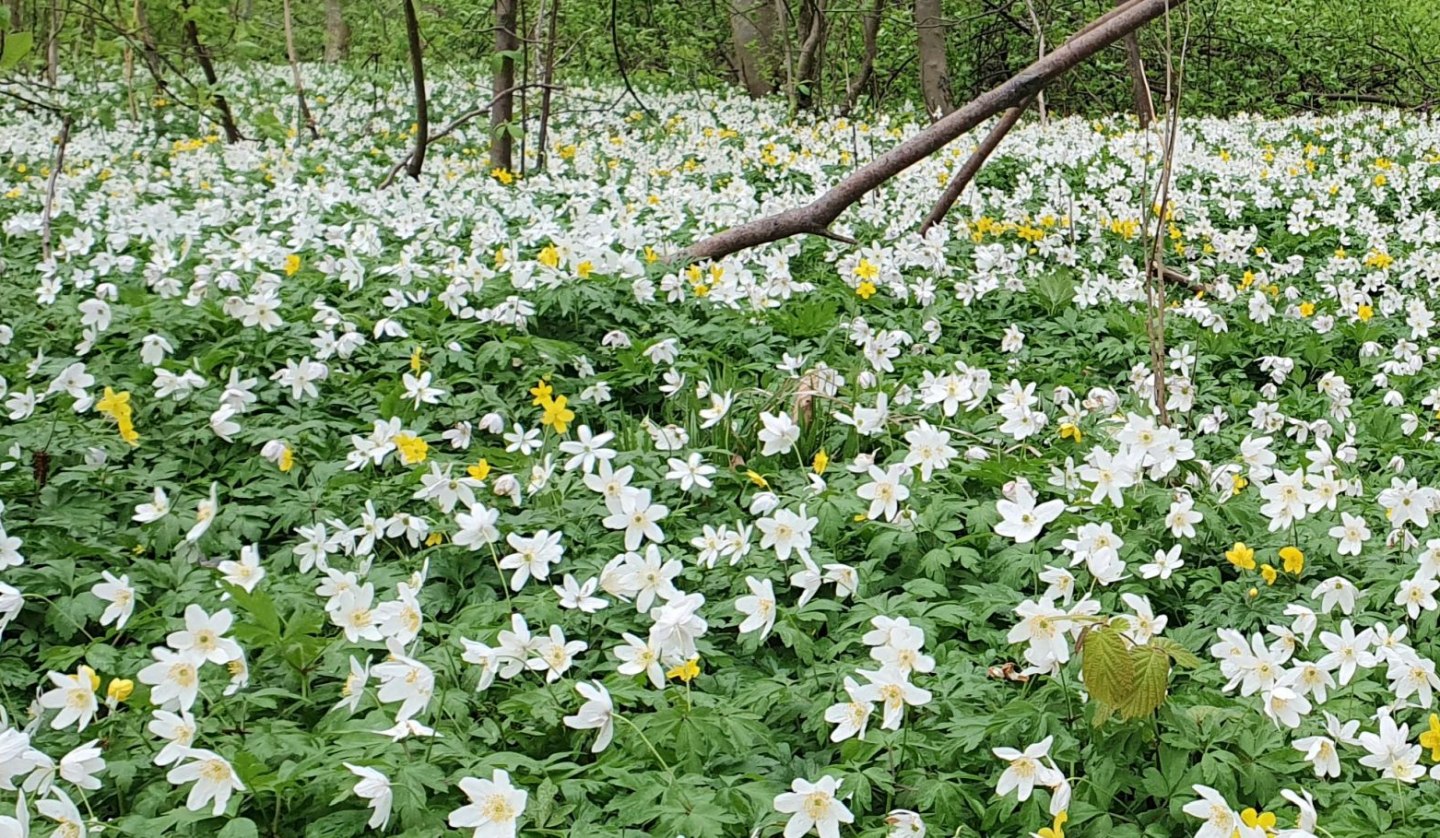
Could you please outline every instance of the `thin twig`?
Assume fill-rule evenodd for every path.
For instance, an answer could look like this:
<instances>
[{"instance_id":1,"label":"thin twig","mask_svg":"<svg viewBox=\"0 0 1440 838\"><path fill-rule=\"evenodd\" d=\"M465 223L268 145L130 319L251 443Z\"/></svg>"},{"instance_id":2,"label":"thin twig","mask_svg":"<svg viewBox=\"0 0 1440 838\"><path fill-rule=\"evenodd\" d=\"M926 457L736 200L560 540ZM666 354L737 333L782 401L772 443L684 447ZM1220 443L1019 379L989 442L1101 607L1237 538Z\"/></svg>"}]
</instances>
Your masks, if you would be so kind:
<instances>
[{"instance_id":1,"label":"thin twig","mask_svg":"<svg viewBox=\"0 0 1440 838\"><path fill-rule=\"evenodd\" d=\"M63 167L66 147L70 135L72 116L66 115L63 120L60 134L58 138L55 159L48 180L45 200L42 215L42 254L44 262L49 263L53 257L52 234L52 226L53 210L59 173Z\"/></svg>"}]
</instances>

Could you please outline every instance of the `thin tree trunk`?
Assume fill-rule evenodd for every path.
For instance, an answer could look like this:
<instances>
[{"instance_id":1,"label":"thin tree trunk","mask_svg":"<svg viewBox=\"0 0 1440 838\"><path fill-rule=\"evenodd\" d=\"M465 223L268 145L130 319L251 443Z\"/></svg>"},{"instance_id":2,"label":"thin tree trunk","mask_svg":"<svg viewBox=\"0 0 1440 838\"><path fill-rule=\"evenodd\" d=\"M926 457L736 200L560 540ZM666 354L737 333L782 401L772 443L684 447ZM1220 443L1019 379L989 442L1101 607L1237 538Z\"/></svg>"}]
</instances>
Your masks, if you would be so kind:
<instances>
[{"instance_id":1,"label":"thin tree trunk","mask_svg":"<svg viewBox=\"0 0 1440 838\"><path fill-rule=\"evenodd\" d=\"M797 102L800 108L811 109L820 100L823 69L823 52L828 31L825 0L805 0L806 17L802 20L806 34L801 46L796 68L797 92Z\"/></svg>"},{"instance_id":2,"label":"thin tree trunk","mask_svg":"<svg viewBox=\"0 0 1440 838\"><path fill-rule=\"evenodd\" d=\"M492 89L494 96L490 111L491 144L489 157L491 167L509 171L513 169L513 144L511 132L514 110L515 69L513 54L519 45L516 32L517 0L496 0L495 11L494 48Z\"/></svg>"},{"instance_id":3,"label":"thin tree trunk","mask_svg":"<svg viewBox=\"0 0 1440 838\"><path fill-rule=\"evenodd\" d=\"M863 20L862 31L864 50L860 70L847 89L845 105L843 111L847 114L854 108L860 96L873 77L877 48L878 32L886 0L875 0Z\"/></svg>"},{"instance_id":4,"label":"thin tree trunk","mask_svg":"<svg viewBox=\"0 0 1440 838\"><path fill-rule=\"evenodd\" d=\"M59 0L50 0L49 9L46 57L46 77L50 86L54 87L58 81L59 45L60 13L60 5Z\"/></svg>"},{"instance_id":5,"label":"thin tree trunk","mask_svg":"<svg viewBox=\"0 0 1440 838\"><path fill-rule=\"evenodd\" d=\"M537 168L542 171L546 168L547 160L549 124L552 104L552 86L554 76L558 18L561 0L550 0L549 13L544 47L545 53L543 61L541 110L539 120L537 156Z\"/></svg>"},{"instance_id":6,"label":"thin tree trunk","mask_svg":"<svg viewBox=\"0 0 1440 838\"><path fill-rule=\"evenodd\" d=\"M344 18L341 0L325 0L325 27L324 60L328 63L335 63L346 60L349 55L351 34L350 29Z\"/></svg>"},{"instance_id":7,"label":"thin tree trunk","mask_svg":"<svg viewBox=\"0 0 1440 838\"><path fill-rule=\"evenodd\" d=\"M1124 40L1128 67L1131 76L1135 111L1142 129L1147 128L1156 117L1151 93L1145 71L1137 35L1131 32ZM1127 0L1117 0L1116 5L1121 5Z\"/></svg>"},{"instance_id":8,"label":"thin tree trunk","mask_svg":"<svg viewBox=\"0 0 1440 838\"><path fill-rule=\"evenodd\" d=\"M781 41L786 98L789 105L789 112L793 118L798 106L796 85L795 66L792 54L789 16L787 4L787 0L774 0L774 4L777 23L777 34Z\"/></svg>"},{"instance_id":9,"label":"thin tree trunk","mask_svg":"<svg viewBox=\"0 0 1440 838\"><path fill-rule=\"evenodd\" d=\"M421 43L418 19L413 0L405 0L403 5L408 48L410 56L416 113L416 135L415 146L406 169L408 175L413 179L418 179L422 169L428 141L428 104Z\"/></svg>"},{"instance_id":10,"label":"thin tree trunk","mask_svg":"<svg viewBox=\"0 0 1440 838\"><path fill-rule=\"evenodd\" d=\"M8 8L10 12L10 31L24 31L23 4L23 0L8 0Z\"/></svg>"},{"instance_id":11,"label":"thin tree trunk","mask_svg":"<svg viewBox=\"0 0 1440 838\"><path fill-rule=\"evenodd\" d=\"M752 0L730 0L729 11L735 65L739 82L751 98L760 98L772 92L773 88L764 70L765 35L761 31L759 11L764 2L757 3Z\"/></svg>"},{"instance_id":12,"label":"thin tree trunk","mask_svg":"<svg viewBox=\"0 0 1440 838\"><path fill-rule=\"evenodd\" d=\"M142 0L133 0L133 24L141 43L141 53L152 76L163 89L163 64L158 53L154 36L148 24L148 17Z\"/></svg>"},{"instance_id":13,"label":"thin tree trunk","mask_svg":"<svg viewBox=\"0 0 1440 838\"><path fill-rule=\"evenodd\" d=\"M1026 8L1037 43L1037 60L1043 59L1046 53L1046 43L1043 25L1035 9L1033 0L1025 0ZM1041 127L1048 125L1048 111L1043 90L1034 99Z\"/></svg>"},{"instance_id":14,"label":"thin tree trunk","mask_svg":"<svg viewBox=\"0 0 1440 838\"><path fill-rule=\"evenodd\" d=\"M940 0L914 0L914 15L917 37L921 91L927 111L934 120L950 114L955 108L952 96L948 68L947 47Z\"/></svg>"},{"instance_id":15,"label":"thin tree trunk","mask_svg":"<svg viewBox=\"0 0 1440 838\"><path fill-rule=\"evenodd\" d=\"M242 138L228 102L224 95L216 91L219 80L209 51L200 39L198 28L194 20L188 14L191 5L190 0L182 0L182 10L187 13L183 29L187 39L195 53L207 83L211 89L210 100L219 112L227 143L238 143Z\"/></svg>"},{"instance_id":16,"label":"thin tree trunk","mask_svg":"<svg viewBox=\"0 0 1440 838\"><path fill-rule=\"evenodd\" d=\"M1045 86L1131 32L1183 4L1186 0L1128 0L1125 5L1101 16L1040 60L846 176L830 189L807 204L735 226L694 243L679 256L688 261L714 260L755 246L802 234L816 235L853 243L827 229L844 211L891 178L939 150L986 119L1032 97Z\"/></svg>"},{"instance_id":17,"label":"thin tree trunk","mask_svg":"<svg viewBox=\"0 0 1440 838\"><path fill-rule=\"evenodd\" d=\"M306 101L304 86L293 35L293 21L291 7L291 0L283 0L282 5L283 22L287 54L293 77L298 103L298 117L313 139L319 139L319 133L315 121Z\"/></svg>"}]
</instances>

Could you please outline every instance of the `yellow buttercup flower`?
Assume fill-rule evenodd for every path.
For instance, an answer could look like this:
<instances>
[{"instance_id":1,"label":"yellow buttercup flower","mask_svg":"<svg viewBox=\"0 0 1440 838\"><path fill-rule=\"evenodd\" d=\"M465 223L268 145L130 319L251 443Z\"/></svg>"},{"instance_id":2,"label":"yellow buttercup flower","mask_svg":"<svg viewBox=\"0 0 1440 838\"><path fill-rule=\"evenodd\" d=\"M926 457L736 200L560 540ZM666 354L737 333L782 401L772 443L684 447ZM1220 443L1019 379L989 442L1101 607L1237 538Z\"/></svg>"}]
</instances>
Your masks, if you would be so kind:
<instances>
[{"instance_id":1,"label":"yellow buttercup flower","mask_svg":"<svg viewBox=\"0 0 1440 838\"><path fill-rule=\"evenodd\" d=\"M1278 577L1278 573L1274 567L1268 563L1262 565L1260 568L1261 575L1267 585L1273 585Z\"/></svg>"},{"instance_id":2,"label":"yellow buttercup flower","mask_svg":"<svg viewBox=\"0 0 1440 838\"><path fill-rule=\"evenodd\" d=\"M300 255L292 253L286 256L284 263L284 270L287 276L293 276L300 270L302 262Z\"/></svg>"},{"instance_id":3,"label":"yellow buttercup flower","mask_svg":"<svg viewBox=\"0 0 1440 838\"><path fill-rule=\"evenodd\" d=\"M560 260L560 254L557 248L552 244L543 248L537 258L541 264L548 268L554 269L558 267Z\"/></svg>"},{"instance_id":4,"label":"yellow buttercup flower","mask_svg":"<svg viewBox=\"0 0 1440 838\"><path fill-rule=\"evenodd\" d=\"M678 679L687 684L689 683L701 673L698 655L668 670L666 674L667 678Z\"/></svg>"},{"instance_id":5,"label":"yellow buttercup flower","mask_svg":"<svg viewBox=\"0 0 1440 838\"><path fill-rule=\"evenodd\" d=\"M878 290L874 283L868 281L864 281L857 286L855 293L863 300L867 300L876 294Z\"/></svg>"},{"instance_id":6,"label":"yellow buttercup flower","mask_svg":"<svg viewBox=\"0 0 1440 838\"><path fill-rule=\"evenodd\" d=\"M1363 322L1367 322L1373 318L1374 314L1374 310L1372 306L1367 304L1361 304L1357 310L1357 318Z\"/></svg>"},{"instance_id":7,"label":"yellow buttercup flower","mask_svg":"<svg viewBox=\"0 0 1440 838\"><path fill-rule=\"evenodd\" d=\"M491 466L486 459L482 458L475 464L467 467L467 474L473 479L482 481L486 479L491 470Z\"/></svg>"},{"instance_id":8,"label":"yellow buttercup flower","mask_svg":"<svg viewBox=\"0 0 1440 838\"><path fill-rule=\"evenodd\" d=\"M1430 757L1432 761L1440 763L1440 715L1431 712L1428 721L1428 730L1422 732L1419 738L1419 744L1430 751Z\"/></svg>"},{"instance_id":9,"label":"yellow buttercup flower","mask_svg":"<svg viewBox=\"0 0 1440 838\"><path fill-rule=\"evenodd\" d=\"M1231 549L1224 554L1227 560L1237 568L1245 570L1253 570L1257 567L1254 558L1254 550L1241 542L1236 542Z\"/></svg>"},{"instance_id":10,"label":"yellow buttercup flower","mask_svg":"<svg viewBox=\"0 0 1440 838\"><path fill-rule=\"evenodd\" d=\"M830 460L830 456L822 449L814 455L812 462L812 469L816 475L823 475L828 467Z\"/></svg>"},{"instance_id":11,"label":"yellow buttercup flower","mask_svg":"<svg viewBox=\"0 0 1440 838\"><path fill-rule=\"evenodd\" d=\"M131 394L127 391L117 393L109 386L105 386L103 397L95 405L97 411L116 419L121 412L130 413L129 399Z\"/></svg>"},{"instance_id":12,"label":"yellow buttercup flower","mask_svg":"<svg viewBox=\"0 0 1440 838\"><path fill-rule=\"evenodd\" d=\"M588 279L594 270L594 266L593 262L587 260L579 263L575 268L580 279Z\"/></svg>"},{"instance_id":13,"label":"yellow buttercup flower","mask_svg":"<svg viewBox=\"0 0 1440 838\"><path fill-rule=\"evenodd\" d=\"M1236 474L1232 479L1232 495L1238 495L1248 484L1248 480L1242 476Z\"/></svg>"},{"instance_id":14,"label":"yellow buttercup flower","mask_svg":"<svg viewBox=\"0 0 1440 838\"><path fill-rule=\"evenodd\" d=\"M287 473L293 469L294 463L294 457L292 449L287 444L282 450L277 464L279 469L282 473Z\"/></svg>"},{"instance_id":15,"label":"yellow buttercup flower","mask_svg":"<svg viewBox=\"0 0 1440 838\"><path fill-rule=\"evenodd\" d=\"M1292 546L1287 546L1279 550L1279 555L1282 561L1285 572L1297 575L1301 573L1304 567L1305 559L1304 553L1296 547Z\"/></svg>"},{"instance_id":16,"label":"yellow buttercup flower","mask_svg":"<svg viewBox=\"0 0 1440 838\"><path fill-rule=\"evenodd\" d=\"M426 539L424 543L428 547L433 547L443 543L444 539L443 534L436 532L432 532Z\"/></svg>"},{"instance_id":17,"label":"yellow buttercup flower","mask_svg":"<svg viewBox=\"0 0 1440 838\"><path fill-rule=\"evenodd\" d=\"M402 433L395 436L394 441L403 463L407 465L413 465L425 461L428 454L428 444L418 436L408 433Z\"/></svg>"},{"instance_id":18,"label":"yellow buttercup flower","mask_svg":"<svg viewBox=\"0 0 1440 838\"><path fill-rule=\"evenodd\" d=\"M751 482L758 487L768 489L769 486L768 482L764 476L753 470L747 470L746 475Z\"/></svg>"},{"instance_id":19,"label":"yellow buttercup flower","mask_svg":"<svg viewBox=\"0 0 1440 838\"><path fill-rule=\"evenodd\" d=\"M1059 427L1059 437L1062 439L1070 439L1077 443L1081 442L1083 434L1078 426L1069 422L1062 422Z\"/></svg>"},{"instance_id":20,"label":"yellow buttercup flower","mask_svg":"<svg viewBox=\"0 0 1440 838\"><path fill-rule=\"evenodd\" d=\"M1274 830L1277 822L1276 816L1272 813L1266 812L1258 812L1253 808L1246 808L1241 814L1241 819L1247 827L1263 829L1267 834Z\"/></svg>"},{"instance_id":21,"label":"yellow buttercup flower","mask_svg":"<svg viewBox=\"0 0 1440 838\"><path fill-rule=\"evenodd\" d=\"M1306 301L1308 302L1302 302L1299 307L1299 311L1302 316L1307 318L1313 315L1315 311L1315 307L1313 303Z\"/></svg>"},{"instance_id":22,"label":"yellow buttercup flower","mask_svg":"<svg viewBox=\"0 0 1440 838\"><path fill-rule=\"evenodd\" d=\"M118 679L112 679L107 688L107 698L116 703L123 702L131 696L134 690L134 682L129 679Z\"/></svg>"},{"instance_id":23,"label":"yellow buttercup flower","mask_svg":"<svg viewBox=\"0 0 1440 838\"><path fill-rule=\"evenodd\" d=\"M553 387L546 381L542 379L536 385L528 391L532 396L532 406L541 406L545 403L550 400L553 393Z\"/></svg>"},{"instance_id":24,"label":"yellow buttercup flower","mask_svg":"<svg viewBox=\"0 0 1440 838\"><path fill-rule=\"evenodd\" d=\"M854 269L854 274L861 279L868 281L876 279L879 275L879 268L866 258L862 258L858 263Z\"/></svg>"},{"instance_id":25,"label":"yellow buttercup flower","mask_svg":"<svg viewBox=\"0 0 1440 838\"><path fill-rule=\"evenodd\" d=\"M412 373L418 374L421 370L423 361L422 356L423 347L417 344L413 349L410 357L409 364Z\"/></svg>"},{"instance_id":26,"label":"yellow buttercup flower","mask_svg":"<svg viewBox=\"0 0 1440 838\"><path fill-rule=\"evenodd\" d=\"M575 418L575 412L566 407L567 397L562 395L546 402L543 406L544 413L541 419L541 425L553 428L557 434L565 434L569 425Z\"/></svg>"},{"instance_id":27,"label":"yellow buttercup flower","mask_svg":"<svg viewBox=\"0 0 1440 838\"><path fill-rule=\"evenodd\" d=\"M1041 838L1066 838L1063 827L1068 820L1068 812L1062 811L1055 815L1052 827L1042 827L1036 834Z\"/></svg>"}]
</instances>

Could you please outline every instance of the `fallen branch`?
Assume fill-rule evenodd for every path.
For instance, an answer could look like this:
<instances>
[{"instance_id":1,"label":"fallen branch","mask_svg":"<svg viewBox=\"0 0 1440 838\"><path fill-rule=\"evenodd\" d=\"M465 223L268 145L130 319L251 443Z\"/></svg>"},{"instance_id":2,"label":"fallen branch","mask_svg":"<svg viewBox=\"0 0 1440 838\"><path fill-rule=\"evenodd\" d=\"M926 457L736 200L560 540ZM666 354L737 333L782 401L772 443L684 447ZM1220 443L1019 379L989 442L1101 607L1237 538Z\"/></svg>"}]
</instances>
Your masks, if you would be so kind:
<instances>
[{"instance_id":1,"label":"fallen branch","mask_svg":"<svg viewBox=\"0 0 1440 838\"><path fill-rule=\"evenodd\" d=\"M42 213L42 256L44 262L49 263L53 256L52 233L52 217L58 177L63 167L66 148L70 134L72 119L68 115L63 118L60 134L58 138L55 159L48 178L45 200Z\"/></svg>"},{"instance_id":2,"label":"fallen branch","mask_svg":"<svg viewBox=\"0 0 1440 838\"><path fill-rule=\"evenodd\" d=\"M933 227L942 220L960 196L967 185L978 173L985 162L1035 99L1031 98L1008 109L952 179L921 226L919 234L923 237Z\"/></svg>"},{"instance_id":3,"label":"fallen branch","mask_svg":"<svg viewBox=\"0 0 1440 838\"><path fill-rule=\"evenodd\" d=\"M501 92L485 104L464 113L450 122L439 131L425 139L426 147L446 137L476 117L487 114L499 98L527 88L543 88L547 90L564 90L561 86L539 83L527 85L515 85ZM413 150L395 164L377 188L383 189L391 185L398 172L408 164L414 152Z\"/></svg>"},{"instance_id":4,"label":"fallen branch","mask_svg":"<svg viewBox=\"0 0 1440 838\"><path fill-rule=\"evenodd\" d=\"M1133 0L1107 14L1016 75L944 117L851 174L810 203L742 224L696 242L678 256L689 261L717 259L751 247L828 228L845 210L891 178L938 151L986 119L1033 97L1053 80L1170 9L1183 4L1184 0Z\"/></svg>"}]
</instances>

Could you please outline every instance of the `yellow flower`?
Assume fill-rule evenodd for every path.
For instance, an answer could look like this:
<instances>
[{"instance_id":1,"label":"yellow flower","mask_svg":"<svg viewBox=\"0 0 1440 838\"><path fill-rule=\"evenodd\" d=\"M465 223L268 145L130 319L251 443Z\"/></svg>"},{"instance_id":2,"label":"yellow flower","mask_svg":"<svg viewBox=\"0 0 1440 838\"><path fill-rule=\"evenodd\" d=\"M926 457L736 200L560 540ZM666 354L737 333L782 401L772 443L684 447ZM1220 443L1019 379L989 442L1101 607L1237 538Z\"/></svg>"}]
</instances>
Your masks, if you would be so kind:
<instances>
[{"instance_id":1,"label":"yellow flower","mask_svg":"<svg viewBox=\"0 0 1440 838\"><path fill-rule=\"evenodd\" d=\"M1297 575L1301 573L1304 567L1305 559L1304 553L1296 547L1292 546L1287 546L1279 550L1279 555L1282 561L1285 572Z\"/></svg>"},{"instance_id":2,"label":"yellow flower","mask_svg":"<svg viewBox=\"0 0 1440 838\"><path fill-rule=\"evenodd\" d=\"M651 246L647 245L644 249L644 257L647 264L652 264L658 261L661 255Z\"/></svg>"},{"instance_id":3,"label":"yellow flower","mask_svg":"<svg viewBox=\"0 0 1440 838\"><path fill-rule=\"evenodd\" d=\"M504 267L508 261L507 248L501 247L496 249L493 259L494 265L497 269Z\"/></svg>"},{"instance_id":4,"label":"yellow flower","mask_svg":"<svg viewBox=\"0 0 1440 838\"><path fill-rule=\"evenodd\" d=\"M812 468L815 474L819 475L823 475L828 467L830 459L827 453L822 449L815 454L812 461Z\"/></svg>"},{"instance_id":5,"label":"yellow flower","mask_svg":"<svg viewBox=\"0 0 1440 838\"><path fill-rule=\"evenodd\" d=\"M433 547L443 543L444 538L442 534L438 532L432 532L426 539L424 543L428 547Z\"/></svg>"},{"instance_id":6,"label":"yellow flower","mask_svg":"<svg viewBox=\"0 0 1440 838\"><path fill-rule=\"evenodd\" d=\"M503 168L498 167L491 170L491 177L497 181L505 185L510 185L514 182L515 178L514 174Z\"/></svg>"},{"instance_id":7,"label":"yellow flower","mask_svg":"<svg viewBox=\"0 0 1440 838\"><path fill-rule=\"evenodd\" d=\"M542 425L553 428L557 434L564 434L575 417L575 413L566 407L567 397L562 395L552 400L548 401L543 405L544 411L541 421Z\"/></svg>"},{"instance_id":8,"label":"yellow flower","mask_svg":"<svg viewBox=\"0 0 1440 838\"><path fill-rule=\"evenodd\" d=\"M482 481L486 479L491 470L491 466L485 458L481 458L476 464L467 467L467 474L474 479Z\"/></svg>"},{"instance_id":9,"label":"yellow flower","mask_svg":"<svg viewBox=\"0 0 1440 838\"><path fill-rule=\"evenodd\" d=\"M1254 558L1254 550L1241 542L1236 542L1232 548L1224 554L1227 560L1237 568L1245 570L1253 570L1257 567Z\"/></svg>"},{"instance_id":10,"label":"yellow flower","mask_svg":"<svg viewBox=\"0 0 1440 838\"><path fill-rule=\"evenodd\" d=\"M867 300L877 293L877 288L871 281L864 281L857 286L855 293L863 300Z\"/></svg>"},{"instance_id":11,"label":"yellow flower","mask_svg":"<svg viewBox=\"0 0 1440 838\"><path fill-rule=\"evenodd\" d=\"M587 260L579 263L576 268L578 276L582 279L587 279L594 270L593 262Z\"/></svg>"},{"instance_id":12,"label":"yellow flower","mask_svg":"<svg viewBox=\"0 0 1440 838\"><path fill-rule=\"evenodd\" d=\"M1077 443L1081 441L1082 437L1082 433L1078 426L1069 422L1062 422L1059 427L1059 437L1062 439L1070 439Z\"/></svg>"},{"instance_id":13,"label":"yellow flower","mask_svg":"<svg viewBox=\"0 0 1440 838\"><path fill-rule=\"evenodd\" d=\"M94 669L87 665L80 665L76 674L86 676L90 682L92 691L98 690L101 680L99 676Z\"/></svg>"},{"instance_id":14,"label":"yellow flower","mask_svg":"<svg viewBox=\"0 0 1440 838\"><path fill-rule=\"evenodd\" d=\"M1315 307L1313 303L1306 301L1308 302L1302 302L1299 307L1299 311L1302 316L1307 318L1313 315L1315 311Z\"/></svg>"},{"instance_id":15,"label":"yellow flower","mask_svg":"<svg viewBox=\"0 0 1440 838\"><path fill-rule=\"evenodd\" d=\"M1274 567L1268 563L1262 565L1260 568L1261 575L1267 585L1273 585L1278 577L1278 573Z\"/></svg>"},{"instance_id":16,"label":"yellow flower","mask_svg":"<svg viewBox=\"0 0 1440 838\"><path fill-rule=\"evenodd\" d=\"M1232 495L1238 495L1248 484L1248 480L1242 476L1236 474L1232 479Z\"/></svg>"},{"instance_id":17,"label":"yellow flower","mask_svg":"<svg viewBox=\"0 0 1440 838\"><path fill-rule=\"evenodd\" d=\"M1241 814L1241 819L1247 827L1263 829L1267 834L1274 830L1277 820L1273 813L1259 812L1253 808L1246 808Z\"/></svg>"},{"instance_id":18,"label":"yellow flower","mask_svg":"<svg viewBox=\"0 0 1440 838\"><path fill-rule=\"evenodd\" d=\"M129 404L130 394L127 390L116 394L111 387L106 385L103 396L95 405L97 411L116 419L122 412L128 415L131 409Z\"/></svg>"},{"instance_id":19,"label":"yellow flower","mask_svg":"<svg viewBox=\"0 0 1440 838\"><path fill-rule=\"evenodd\" d=\"M1042 827L1036 834L1041 838L1066 838L1063 827L1068 820L1068 812L1062 811L1055 815L1052 827Z\"/></svg>"},{"instance_id":20,"label":"yellow flower","mask_svg":"<svg viewBox=\"0 0 1440 838\"><path fill-rule=\"evenodd\" d=\"M758 487L768 489L769 485L765 477L752 469L753 470L747 470L746 475L751 482Z\"/></svg>"},{"instance_id":21,"label":"yellow flower","mask_svg":"<svg viewBox=\"0 0 1440 838\"><path fill-rule=\"evenodd\" d=\"M294 457L292 449L287 445L282 448L277 464L279 469L283 473L288 473L294 467Z\"/></svg>"},{"instance_id":22,"label":"yellow flower","mask_svg":"<svg viewBox=\"0 0 1440 838\"><path fill-rule=\"evenodd\" d=\"M1431 760L1435 762L1440 762L1440 715L1430 713L1428 723L1428 730L1422 732L1419 738L1419 744L1423 747L1429 749Z\"/></svg>"},{"instance_id":23,"label":"yellow flower","mask_svg":"<svg viewBox=\"0 0 1440 838\"><path fill-rule=\"evenodd\" d=\"M668 678L678 679L687 684L699 675L701 671L699 664L699 658L696 656L668 670L666 674Z\"/></svg>"},{"instance_id":24,"label":"yellow flower","mask_svg":"<svg viewBox=\"0 0 1440 838\"><path fill-rule=\"evenodd\" d=\"M395 436L394 441L403 463L407 465L413 465L425 461L428 453L428 444L418 436L408 433L402 433Z\"/></svg>"},{"instance_id":25,"label":"yellow flower","mask_svg":"<svg viewBox=\"0 0 1440 838\"><path fill-rule=\"evenodd\" d=\"M131 679L112 679L107 688L107 698L116 703L123 702L129 698L133 692L134 688L134 684Z\"/></svg>"},{"instance_id":26,"label":"yellow flower","mask_svg":"<svg viewBox=\"0 0 1440 838\"><path fill-rule=\"evenodd\" d=\"M876 279L879 274L878 267L871 262L867 258L862 258L858 263L854 269L854 274L861 279L867 281Z\"/></svg>"},{"instance_id":27,"label":"yellow flower","mask_svg":"<svg viewBox=\"0 0 1440 838\"><path fill-rule=\"evenodd\" d=\"M1247 593L1249 598L1253 598L1257 597L1259 592L1257 587L1251 587Z\"/></svg>"},{"instance_id":28,"label":"yellow flower","mask_svg":"<svg viewBox=\"0 0 1440 838\"><path fill-rule=\"evenodd\" d=\"M1372 306L1367 304L1361 304L1357 310L1357 318L1363 322L1367 322L1373 318L1374 314L1374 310Z\"/></svg>"},{"instance_id":29,"label":"yellow flower","mask_svg":"<svg viewBox=\"0 0 1440 838\"><path fill-rule=\"evenodd\" d=\"M536 259L547 268L556 269L560 261L560 254L557 248L552 244L545 247L540 253Z\"/></svg>"},{"instance_id":30,"label":"yellow flower","mask_svg":"<svg viewBox=\"0 0 1440 838\"><path fill-rule=\"evenodd\" d=\"M546 381L542 379L532 388L528 392L534 397L531 402L532 406L541 406L550 401L553 391L553 387Z\"/></svg>"},{"instance_id":31,"label":"yellow flower","mask_svg":"<svg viewBox=\"0 0 1440 838\"><path fill-rule=\"evenodd\" d=\"M292 253L286 256L284 263L284 270L287 276L293 276L300 270L301 264L301 257L297 254Z\"/></svg>"}]
</instances>

